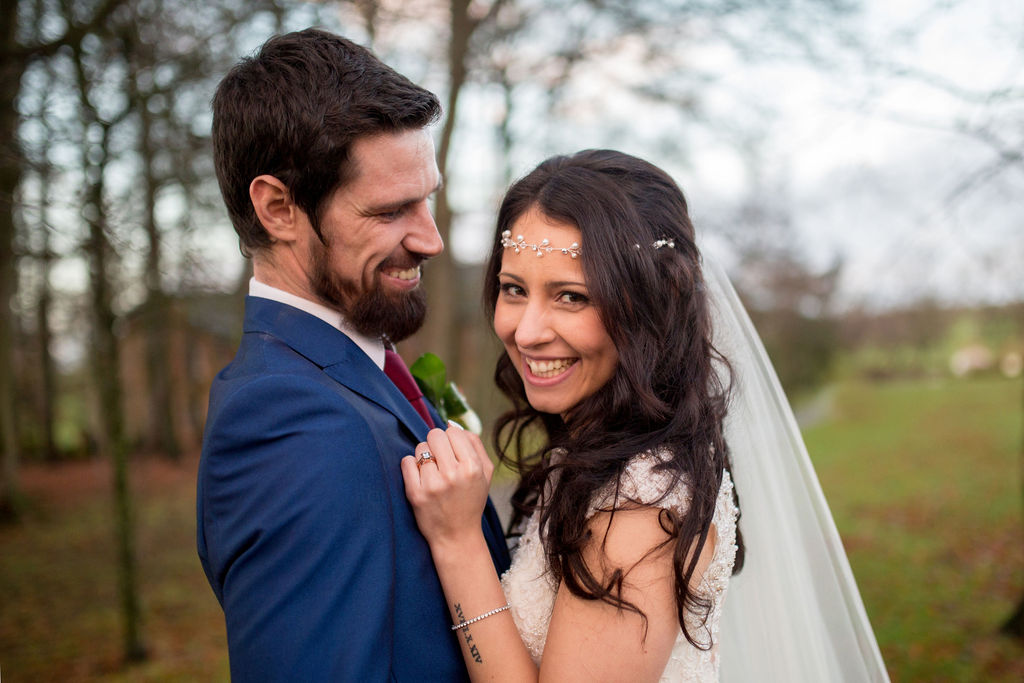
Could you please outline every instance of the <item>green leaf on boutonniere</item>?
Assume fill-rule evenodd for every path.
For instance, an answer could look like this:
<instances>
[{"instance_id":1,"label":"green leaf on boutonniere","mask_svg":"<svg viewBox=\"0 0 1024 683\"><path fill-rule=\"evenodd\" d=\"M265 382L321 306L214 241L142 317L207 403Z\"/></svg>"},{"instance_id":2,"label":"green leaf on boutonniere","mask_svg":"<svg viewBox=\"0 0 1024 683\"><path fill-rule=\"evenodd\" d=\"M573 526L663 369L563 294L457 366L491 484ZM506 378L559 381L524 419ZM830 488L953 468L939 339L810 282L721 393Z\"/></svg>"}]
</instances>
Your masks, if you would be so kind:
<instances>
[{"instance_id":1,"label":"green leaf on boutonniere","mask_svg":"<svg viewBox=\"0 0 1024 683\"><path fill-rule=\"evenodd\" d=\"M445 408L450 418L466 429L478 435L482 433L482 425L479 418L475 412L469 405L464 396L454 382L449 382L444 397Z\"/></svg>"},{"instance_id":2,"label":"green leaf on boutonniere","mask_svg":"<svg viewBox=\"0 0 1024 683\"><path fill-rule=\"evenodd\" d=\"M451 415L458 415L466 412L469 408L465 398L457 386L453 383L449 382L445 390L442 400L446 412Z\"/></svg>"},{"instance_id":3,"label":"green leaf on boutonniere","mask_svg":"<svg viewBox=\"0 0 1024 683\"><path fill-rule=\"evenodd\" d=\"M444 408L444 403L443 399L447 385L445 365L437 355L428 352L420 356L410 367L410 371L424 395L439 412L443 420L447 420L447 412Z\"/></svg>"},{"instance_id":4,"label":"green leaf on boutonniere","mask_svg":"<svg viewBox=\"0 0 1024 683\"><path fill-rule=\"evenodd\" d=\"M424 395L433 405L445 423L450 419L470 431L480 435L482 427L478 416L469 406L464 396L455 384L447 380L445 365L437 355L428 352L419 357L410 367L410 371Z\"/></svg>"}]
</instances>

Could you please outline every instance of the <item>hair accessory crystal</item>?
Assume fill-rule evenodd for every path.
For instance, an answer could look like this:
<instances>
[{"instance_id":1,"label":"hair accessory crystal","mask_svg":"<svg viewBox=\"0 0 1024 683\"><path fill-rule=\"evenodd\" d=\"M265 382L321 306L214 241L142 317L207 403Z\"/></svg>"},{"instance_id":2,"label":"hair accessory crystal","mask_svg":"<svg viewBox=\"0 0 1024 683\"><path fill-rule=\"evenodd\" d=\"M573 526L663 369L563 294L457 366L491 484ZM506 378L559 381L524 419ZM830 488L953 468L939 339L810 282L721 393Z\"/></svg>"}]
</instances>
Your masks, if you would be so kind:
<instances>
[{"instance_id":1,"label":"hair accessory crystal","mask_svg":"<svg viewBox=\"0 0 1024 683\"><path fill-rule=\"evenodd\" d=\"M658 250L664 247L668 247L674 249L675 245L674 240L670 238L660 238L651 243L651 247L656 250ZM640 244L634 244L635 247L638 251L641 247Z\"/></svg>"},{"instance_id":2,"label":"hair accessory crystal","mask_svg":"<svg viewBox=\"0 0 1024 683\"><path fill-rule=\"evenodd\" d=\"M567 255L574 259L578 258L581 252L581 248L578 242L573 242L569 247L556 247L552 246L547 238L543 238L540 243L535 244L527 243L522 235L517 235L514 241L510 230L504 230L501 235L501 244L503 248L512 248L516 254L526 250L533 250L538 257L542 256L546 253L557 252Z\"/></svg>"}]
</instances>

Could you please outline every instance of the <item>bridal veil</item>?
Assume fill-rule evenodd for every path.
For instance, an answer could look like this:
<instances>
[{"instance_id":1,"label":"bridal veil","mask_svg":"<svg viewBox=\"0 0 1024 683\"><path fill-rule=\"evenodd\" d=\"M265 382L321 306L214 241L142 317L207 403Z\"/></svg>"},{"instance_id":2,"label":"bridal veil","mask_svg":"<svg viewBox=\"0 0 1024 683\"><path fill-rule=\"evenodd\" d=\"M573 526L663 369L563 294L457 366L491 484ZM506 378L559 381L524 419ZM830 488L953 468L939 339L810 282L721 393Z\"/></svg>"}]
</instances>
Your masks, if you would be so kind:
<instances>
[{"instance_id":1,"label":"bridal veil","mask_svg":"<svg viewBox=\"0 0 1024 683\"><path fill-rule=\"evenodd\" d=\"M755 682L788 682L889 681L888 676L837 531L793 415L763 345L737 295L721 267L705 259L704 270L712 311L715 346L729 359L734 371L734 392L725 428L733 464L733 478L740 496L741 527L747 549L744 569L732 578L726 599L720 635L720 678L723 683Z\"/></svg>"}]
</instances>

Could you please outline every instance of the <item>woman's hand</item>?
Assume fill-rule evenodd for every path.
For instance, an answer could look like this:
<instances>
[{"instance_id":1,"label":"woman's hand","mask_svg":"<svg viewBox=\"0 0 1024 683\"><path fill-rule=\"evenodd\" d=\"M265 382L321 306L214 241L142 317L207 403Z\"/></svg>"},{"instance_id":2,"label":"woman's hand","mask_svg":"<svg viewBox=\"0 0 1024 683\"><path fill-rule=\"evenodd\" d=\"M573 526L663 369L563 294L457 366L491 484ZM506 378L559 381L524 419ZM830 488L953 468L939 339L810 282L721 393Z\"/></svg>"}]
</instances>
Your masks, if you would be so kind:
<instances>
[{"instance_id":1,"label":"woman's hand","mask_svg":"<svg viewBox=\"0 0 1024 683\"><path fill-rule=\"evenodd\" d=\"M406 456L401 463L407 497L413 507L418 526L433 550L447 544L457 544L482 535L481 517L487 498L493 466L479 437L450 422L447 430L433 429L428 433L427 440L417 445L414 456ZM428 450L431 456L430 460L421 460L422 454Z\"/></svg>"}]
</instances>

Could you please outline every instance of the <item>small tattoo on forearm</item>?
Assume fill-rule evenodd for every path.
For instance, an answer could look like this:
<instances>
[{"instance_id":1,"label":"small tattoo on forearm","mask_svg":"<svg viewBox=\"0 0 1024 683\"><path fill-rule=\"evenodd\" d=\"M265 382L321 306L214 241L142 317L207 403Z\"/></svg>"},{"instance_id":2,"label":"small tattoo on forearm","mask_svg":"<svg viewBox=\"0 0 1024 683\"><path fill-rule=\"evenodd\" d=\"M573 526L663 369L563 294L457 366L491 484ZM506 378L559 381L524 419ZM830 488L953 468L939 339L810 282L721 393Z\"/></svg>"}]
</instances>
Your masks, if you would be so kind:
<instances>
[{"instance_id":1,"label":"small tattoo on forearm","mask_svg":"<svg viewBox=\"0 0 1024 683\"><path fill-rule=\"evenodd\" d=\"M473 642L473 638L468 628L461 629L464 640L471 655L476 663L482 664L482 658L477 647ZM462 624L466 622L463 610L460 603L455 603L454 606L458 623Z\"/></svg>"}]
</instances>

